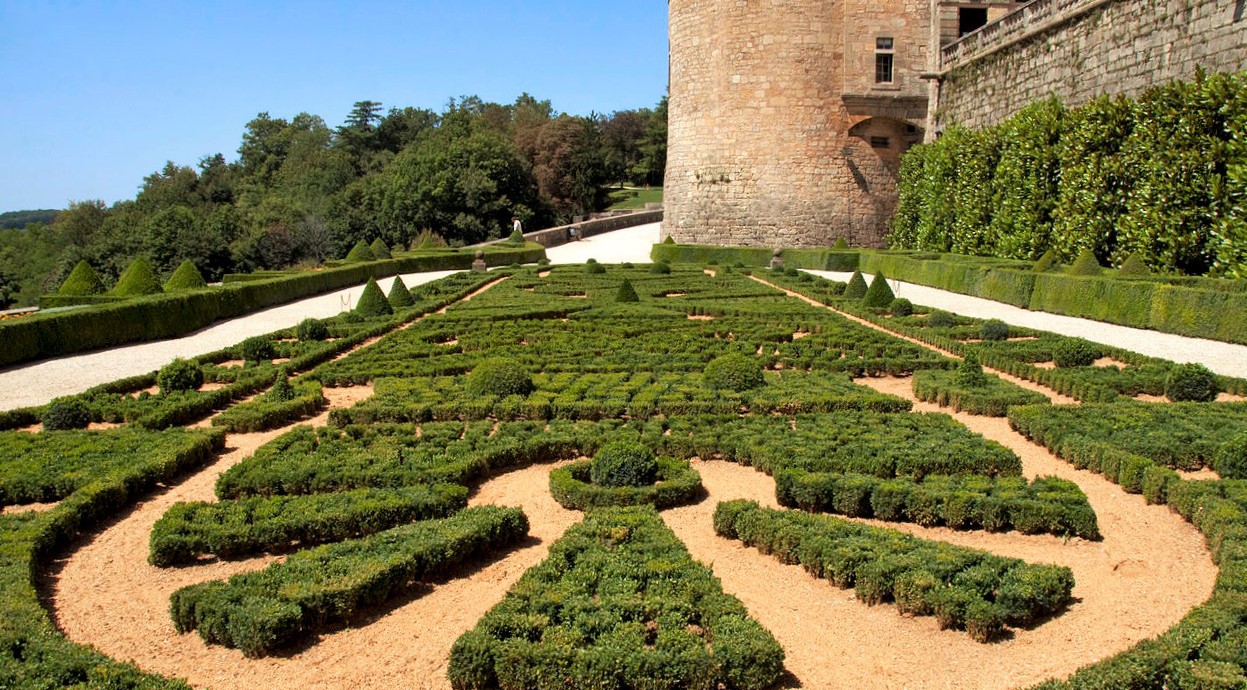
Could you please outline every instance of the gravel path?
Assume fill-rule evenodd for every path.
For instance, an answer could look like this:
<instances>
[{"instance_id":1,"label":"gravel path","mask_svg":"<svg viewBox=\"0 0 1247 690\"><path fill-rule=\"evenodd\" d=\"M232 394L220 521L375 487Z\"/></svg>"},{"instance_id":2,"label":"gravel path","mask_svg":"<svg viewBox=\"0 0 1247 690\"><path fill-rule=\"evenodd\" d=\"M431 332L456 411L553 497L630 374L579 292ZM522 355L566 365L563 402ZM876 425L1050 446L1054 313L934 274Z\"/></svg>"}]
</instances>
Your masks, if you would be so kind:
<instances>
[{"instance_id":1,"label":"gravel path","mask_svg":"<svg viewBox=\"0 0 1247 690\"><path fill-rule=\"evenodd\" d=\"M1010 324L1077 337L1180 363L1198 362L1223 375L1247 378L1247 346L1200 339L1104 323L1085 319L1028 310L993 301L899 281L889 281L897 297L904 297L917 304L975 317L1000 319ZM808 271L813 274L840 281L847 281L852 273ZM874 276L866 275L868 282Z\"/></svg>"},{"instance_id":2,"label":"gravel path","mask_svg":"<svg viewBox=\"0 0 1247 690\"><path fill-rule=\"evenodd\" d=\"M353 305L364 285L354 287L302 300L216 324L181 338L145 343L33 363L0 372L0 411L42 405L59 396L76 394L101 384L154 371L178 357L188 358L219 350L236 344L247 338L294 326L304 319L333 317ZM409 288L453 275L453 271L406 274L402 279ZM393 283L392 279L384 279L378 283L387 294Z\"/></svg>"},{"instance_id":3,"label":"gravel path","mask_svg":"<svg viewBox=\"0 0 1247 690\"><path fill-rule=\"evenodd\" d=\"M654 223L594 236L547 250L547 256L553 264L567 264L584 263L588 258L593 258L602 263L651 263L650 255L651 247L659 241L661 224Z\"/></svg>"}]
</instances>

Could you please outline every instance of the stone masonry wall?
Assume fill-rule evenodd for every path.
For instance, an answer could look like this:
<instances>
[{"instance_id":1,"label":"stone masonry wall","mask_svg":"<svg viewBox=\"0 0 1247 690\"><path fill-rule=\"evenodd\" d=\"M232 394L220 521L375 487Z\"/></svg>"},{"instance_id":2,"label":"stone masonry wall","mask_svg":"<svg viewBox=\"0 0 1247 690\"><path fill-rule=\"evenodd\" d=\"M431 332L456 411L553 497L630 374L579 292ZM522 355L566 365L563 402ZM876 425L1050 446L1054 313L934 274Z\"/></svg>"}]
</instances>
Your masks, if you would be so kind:
<instances>
[{"instance_id":1,"label":"stone masonry wall","mask_svg":"<svg viewBox=\"0 0 1247 690\"><path fill-rule=\"evenodd\" d=\"M1234 72L1247 68L1247 0L1111 0L1084 2L1072 10L1093 6L1090 10L1022 38L997 50L985 43L974 54L958 56L958 63L945 73L932 119L937 129L955 122L974 128L997 124L1028 104L1055 94L1068 106L1077 106L1103 94L1133 96L1153 85L1174 79L1189 80L1200 66L1207 72Z\"/></svg>"}]
</instances>

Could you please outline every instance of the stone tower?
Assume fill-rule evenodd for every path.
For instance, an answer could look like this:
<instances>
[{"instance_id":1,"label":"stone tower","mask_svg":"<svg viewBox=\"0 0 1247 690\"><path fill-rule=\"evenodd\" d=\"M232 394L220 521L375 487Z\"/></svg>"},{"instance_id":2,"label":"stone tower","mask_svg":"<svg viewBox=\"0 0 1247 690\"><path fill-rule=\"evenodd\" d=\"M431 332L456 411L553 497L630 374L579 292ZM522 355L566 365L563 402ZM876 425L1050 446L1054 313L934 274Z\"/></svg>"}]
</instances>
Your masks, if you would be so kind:
<instances>
[{"instance_id":1,"label":"stone tower","mask_svg":"<svg viewBox=\"0 0 1247 690\"><path fill-rule=\"evenodd\" d=\"M901 152L921 139L927 113L928 85L919 76L927 69L934 2L930 0L669 0L670 52L669 146L664 198L664 234L682 243L755 246L829 246L842 236L853 246L880 246L896 202L896 172Z\"/></svg>"}]
</instances>

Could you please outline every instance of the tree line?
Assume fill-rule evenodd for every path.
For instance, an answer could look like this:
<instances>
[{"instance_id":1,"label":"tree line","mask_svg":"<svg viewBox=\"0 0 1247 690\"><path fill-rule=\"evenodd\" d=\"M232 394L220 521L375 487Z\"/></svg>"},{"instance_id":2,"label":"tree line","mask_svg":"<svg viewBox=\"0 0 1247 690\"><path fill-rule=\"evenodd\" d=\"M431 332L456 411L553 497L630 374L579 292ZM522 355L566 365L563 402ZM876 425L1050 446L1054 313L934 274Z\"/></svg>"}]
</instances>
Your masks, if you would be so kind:
<instances>
[{"instance_id":1,"label":"tree line","mask_svg":"<svg viewBox=\"0 0 1247 690\"><path fill-rule=\"evenodd\" d=\"M343 256L359 241L381 239L394 248L441 240L452 245L469 244L504 236L516 216L530 229L555 225L603 208L610 184L661 185L665 170L667 113L666 97L654 107L577 117L555 111L551 102L523 94L512 104L499 104L472 97L451 100L441 112L411 107L387 109L375 101L357 101L343 124L331 128L321 117L303 112L287 120L261 112L246 125L235 161L219 153L203 157L194 167L171 162L145 178L135 198L109 205L97 200L72 202L49 222L34 222L20 229L0 229L0 307L36 304L39 295L54 290L79 260L89 261L107 282L139 256L145 256L159 273L169 274L185 259L193 262L210 282L227 273L312 265Z\"/></svg>"}]
</instances>

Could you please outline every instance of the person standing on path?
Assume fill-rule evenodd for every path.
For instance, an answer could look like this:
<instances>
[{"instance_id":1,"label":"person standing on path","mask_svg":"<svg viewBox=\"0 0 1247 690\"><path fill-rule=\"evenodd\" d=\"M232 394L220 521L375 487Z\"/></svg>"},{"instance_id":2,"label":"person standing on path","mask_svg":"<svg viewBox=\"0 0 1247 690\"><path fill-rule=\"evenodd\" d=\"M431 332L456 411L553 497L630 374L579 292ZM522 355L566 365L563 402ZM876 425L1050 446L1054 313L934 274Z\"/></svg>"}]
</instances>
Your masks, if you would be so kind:
<instances>
[{"instance_id":1,"label":"person standing on path","mask_svg":"<svg viewBox=\"0 0 1247 690\"><path fill-rule=\"evenodd\" d=\"M522 223L518 217L513 217L512 220L513 233L518 233L523 234Z\"/></svg>"}]
</instances>

